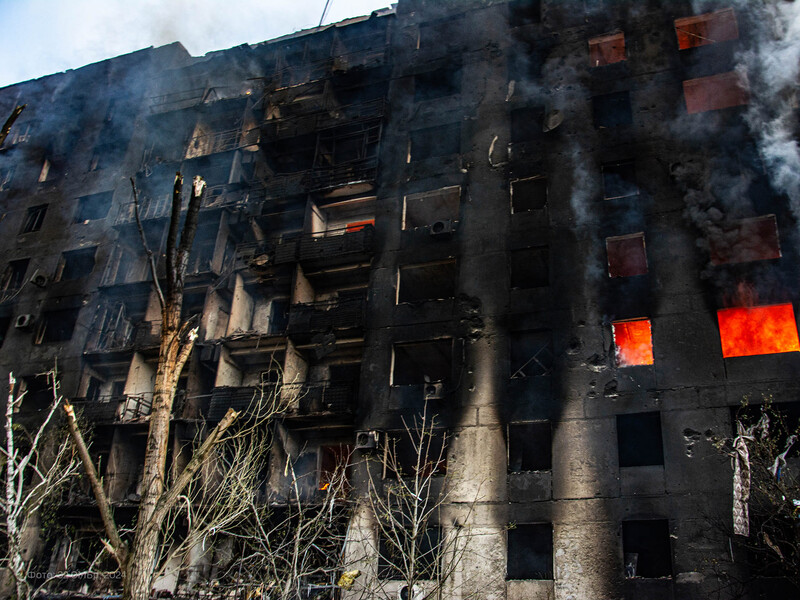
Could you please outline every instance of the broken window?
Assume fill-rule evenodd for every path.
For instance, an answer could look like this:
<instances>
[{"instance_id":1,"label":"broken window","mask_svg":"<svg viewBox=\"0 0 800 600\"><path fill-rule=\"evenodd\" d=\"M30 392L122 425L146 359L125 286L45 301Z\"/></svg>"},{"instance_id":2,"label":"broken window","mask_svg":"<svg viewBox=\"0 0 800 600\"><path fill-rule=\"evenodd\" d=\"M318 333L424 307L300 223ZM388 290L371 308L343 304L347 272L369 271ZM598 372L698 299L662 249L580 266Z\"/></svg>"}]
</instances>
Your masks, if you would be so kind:
<instances>
[{"instance_id":1,"label":"broken window","mask_svg":"<svg viewBox=\"0 0 800 600\"><path fill-rule=\"evenodd\" d=\"M390 457L391 463L386 466L395 476L412 477L418 473L424 477L432 475L445 475L447 470L447 432L443 430L433 430L426 428L424 433L413 429L392 434L387 437L391 452Z\"/></svg>"},{"instance_id":2,"label":"broken window","mask_svg":"<svg viewBox=\"0 0 800 600\"><path fill-rule=\"evenodd\" d=\"M96 247L91 247L62 253L55 277L55 281L59 281L79 279L88 275L93 271L95 264Z\"/></svg>"},{"instance_id":3,"label":"broken window","mask_svg":"<svg viewBox=\"0 0 800 600\"><path fill-rule=\"evenodd\" d=\"M532 140L541 135L543 126L545 110L543 106L531 106L527 107L523 107L512 110L510 114L510 128L511 126L510 139L511 143L519 143Z\"/></svg>"},{"instance_id":4,"label":"broken window","mask_svg":"<svg viewBox=\"0 0 800 600\"><path fill-rule=\"evenodd\" d=\"M346 484L348 476L348 469L351 452L350 446L341 444L340 445L322 446L319 450L318 489L323 492L327 491L332 484L337 491L345 492Z\"/></svg>"},{"instance_id":5,"label":"broken window","mask_svg":"<svg viewBox=\"0 0 800 600\"><path fill-rule=\"evenodd\" d=\"M717 265L781 258L781 251L775 214L752 218L735 221L731 224L709 233L709 240L712 265Z\"/></svg>"},{"instance_id":6,"label":"broken window","mask_svg":"<svg viewBox=\"0 0 800 600\"><path fill-rule=\"evenodd\" d=\"M544 287L549 286L549 252L547 247L535 247L513 250L509 252L510 283L512 288L525 289Z\"/></svg>"},{"instance_id":7,"label":"broken window","mask_svg":"<svg viewBox=\"0 0 800 600\"><path fill-rule=\"evenodd\" d=\"M43 313L35 341L36 344L54 342L67 341L71 339L74 331L80 310L80 308L72 308L47 311Z\"/></svg>"},{"instance_id":8,"label":"broken window","mask_svg":"<svg viewBox=\"0 0 800 600\"><path fill-rule=\"evenodd\" d=\"M512 423L508 425L507 434L508 472L546 471L552 469L552 436L551 425L549 421L529 423Z\"/></svg>"},{"instance_id":9,"label":"broken window","mask_svg":"<svg viewBox=\"0 0 800 600\"><path fill-rule=\"evenodd\" d=\"M461 148L460 131L460 123L449 124L417 130L410 133L410 144L408 162L424 160L430 158L459 153Z\"/></svg>"},{"instance_id":10,"label":"broken window","mask_svg":"<svg viewBox=\"0 0 800 600\"><path fill-rule=\"evenodd\" d=\"M746 79L734 70L729 72L683 81L683 87L685 100L688 115L714 110L718 110L748 104L749 100L748 88Z\"/></svg>"},{"instance_id":11,"label":"broken window","mask_svg":"<svg viewBox=\"0 0 800 600\"><path fill-rule=\"evenodd\" d=\"M375 220L375 197L372 196L322 204L310 203L309 217L311 221L310 228L312 233L321 233L325 232L341 234L360 231L369 226L374 226Z\"/></svg>"},{"instance_id":12,"label":"broken window","mask_svg":"<svg viewBox=\"0 0 800 600\"><path fill-rule=\"evenodd\" d=\"M392 373L392 385L419 385L430 382L446 381L450 379L452 371L453 341L449 338L428 341L399 343L394 344L394 357Z\"/></svg>"},{"instance_id":13,"label":"broken window","mask_svg":"<svg viewBox=\"0 0 800 600\"><path fill-rule=\"evenodd\" d=\"M630 99L630 95L628 91L618 92L592 97L594 124L596 128L608 128L632 124L632 111Z\"/></svg>"},{"instance_id":14,"label":"broken window","mask_svg":"<svg viewBox=\"0 0 800 600\"><path fill-rule=\"evenodd\" d=\"M24 283L29 262L28 258L11 261L10 260L3 274L2 280L0 280L0 291L5 292L12 292L21 288Z\"/></svg>"},{"instance_id":15,"label":"broken window","mask_svg":"<svg viewBox=\"0 0 800 600\"><path fill-rule=\"evenodd\" d=\"M454 298L456 288L456 259L447 260L423 264L401 266L399 270L397 303L416 302L428 300Z\"/></svg>"},{"instance_id":16,"label":"broken window","mask_svg":"<svg viewBox=\"0 0 800 600\"><path fill-rule=\"evenodd\" d=\"M800 345L792 303L786 303L769 306L738 307L719 310L717 314L719 326L723 358L800 351Z\"/></svg>"},{"instance_id":17,"label":"broken window","mask_svg":"<svg viewBox=\"0 0 800 600\"><path fill-rule=\"evenodd\" d=\"M513 28L541 22L541 0L511 0L509 3L509 27Z\"/></svg>"},{"instance_id":18,"label":"broken window","mask_svg":"<svg viewBox=\"0 0 800 600\"><path fill-rule=\"evenodd\" d=\"M0 191L6 191L10 189L14 174L16 168L12 166L4 169L0 169Z\"/></svg>"},{"instance_id":19,"label":"broken window","mask_svg":"<svg viewBox=\"0 0 800 600\"><path fill-rule=\"evenodd\" d=\"M511 181L511 210L512 214L545 209L547 205L547 178L543 176L530 177L532 178L520 179Z\"/></svg>"},{"instance_id":20,"label":"broken window","mask_svg":"<svg viewBox=\"0 0 800 600\"><path fill-rule=\"evenodd\" d=\"M739 35L736 16L732 8L728 8L719 11L693 16L676 19L674 23L679 49L687 49L719 42L738 39Z\"/></svg>"},{"instance_id":21,"label":"broken window","mask_svg":"<svg viewBox=\"0 0 800 600\"><path fill-rule=\"evenodd\" d=\"M107 215L111 205L113 192L111 191L88 195L78 198L78 207L74 219L74 223L84 223L94 220L104 219Z\"/></svg>"},{"instance_id":22,"label":"broken window","mask_svg":"<svg viewBox=\"0 0 800 600\"><path fill-rule=\"evenodd\" d=\"M654 362L650 319L644 318L612 322L616 362L619 367L623 367L639 365L650 365Z\"/></svg>"},{"instance_id":23,"label":"broken window","mask_svg":"<svg viewBox=\"0 0 800 600\"><path fill-rule=\"evenodd\" d=\"M552 350L551 332L539 330L512 332L509 337L510 345L511 378L538 377L548 375L552 372L554 356Z\"/></svg>"},{"instance_id":24,"label":"broken window","mask_svg":"<svg viewBox=\"0 0 800 600\"><path fill-rule=\"evenodd\" d=\"M48 204L44 204L42 205L34 206L27 209L25 220L20 233L26 233L35 232L40 230L47 210Z\"/></svg>"},{"instance_id":25,"label":"broken window","mask_svg":"<svg viewBox=\"0 0 800 600\"><path fill-rule=\"evenodd\" d=\"M460 186L452 186L433 191L406 195L404 201L403 229L407 230L419 227L428 227L439 221L459 221L460 209L461 190Z\"/></svg>"},{"instance_id":26,"label":"broken window","mask_svg":"<svg viewBox=\"0 0 800 600\"><path fill-rule=\"evenodd\" d=\"M436 526L426 527L418 536L416 540L412 540L412 530L398 530L399 525L396 520L387 525L389 535L381 533L379 545L378 570L378 579L389 580L404 580L408 571L407 563L410 546L413 541L416 547L416 563L412 566L417 580L436 579L443 549L441 528ZM407 599L411 597L406 594Z\"/></svg>"},{"instance_id":27,"label":"broken window","mask_svg":"<svg viewBox=\"0 0 800 600\"><path fill-rule=\"evenodd\" d=\"M281 334L285 331L288 324L289 314L289 298L283 299L273 299L270 303L268 334Z\"/></svg>"},{"instance_id":28,"label":"broken window","mask_svg":"<svg viewBox=\"0 0 800 600\"><path fill-rule=\"evenodd\" d=\"M647 274L648 268L645 247L644 234L640 232L623 236L619 236L606 238L606 244L608 260L608 269L609 277L626 277Z\"/></svg>"},{"instance_id":29,"label":"broken window","mask_svg":"<svg viewBox=\"0 0 800 600\"><path fill-rule=\"evenodd\" d=\"M625 577L630 578L634 577L653 578L672 576L670 535L669 534L669 522L665 519L655 519L651 520L638 520L622 521L622 535L624 559Z\"/></svg>"},{"instance_id":30,"label":"broken window","mask_svg":"<svg viewBox=\"0 0 800 600\"><path fill-rule=\"evenodd\" d=\"M661 423L659 411L635 414L617 415L616 420L617 425L618 457L620 467L632 467L658 465L664 465Z\"/></svg>"},{"instance_id":31,"label":"broken window","mask_svg":"<svg viewBox=\"0 0 800 600\"><path fill-rule=\"evenodd\" d=\"M636 181L634 162L617 162L602 165L604 196L605 199L610 199L621 198L638 195L639 191Z\"/></svg>"},{"instance_id":32,"label":"broken window","mask_svg":"<svg viewBox=\"0 0 800 600\"><path fill-rule=\"evenodd\" d=\"M10 316L2 316L0 319L0 347L1 347L7 335L8 330L10 326L12 319Z\"/></svg>"},{"instance_id":33,"label":"broken window","mask_svg":"<svg viewBox=\"0 0 800 600\"><path fill-rule=\"evenodd\" d=\"M507 551L507 569L506 580L546 580L553 579L553 532L551 523L523 524L514 523L508 526Z\"/></svg>"},{"instance_id":34,"label":"broken window","mask_svg":"<svg viewBox=\"0 0 800 600\"><path fill-rule=\"evenodd\" d=\"M620 32L591 38L589 41L590 65L594 67L604 66L626 60L625 51L625 40L624 33Z\"/></svg>"},{"instance_id":35,"label":"broken window","mask_svg":"<svg viewBox=\"0 0 800 600\"><path fill-rule=\"evenodd\" d=\"M461 90L462 72L460 68L448 67L444 67L436 70L418 74L414 78L414 101L417 102L436 99L458 94L460 94Z\"/></svg>"}]
</instances>

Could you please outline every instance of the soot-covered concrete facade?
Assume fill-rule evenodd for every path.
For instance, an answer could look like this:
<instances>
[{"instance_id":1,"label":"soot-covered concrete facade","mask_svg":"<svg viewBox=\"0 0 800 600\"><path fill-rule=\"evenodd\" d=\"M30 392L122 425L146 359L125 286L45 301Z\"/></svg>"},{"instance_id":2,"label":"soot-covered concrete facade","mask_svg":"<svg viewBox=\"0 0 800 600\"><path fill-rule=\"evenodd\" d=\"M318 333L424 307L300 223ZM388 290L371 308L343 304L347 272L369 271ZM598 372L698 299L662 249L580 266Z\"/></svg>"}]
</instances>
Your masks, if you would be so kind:
<instances>
[{"instance_id":1,"label":"soot-covered concrete facade","mask_svg":"<svg viewBox=\"0 0 800 600\"><path fill-rule=\"evenodd\" d=\"M730 541L732 469L711 442L732 435L732 411L744 401L794 403L800 359L794 310L798 301L797 40L790 35L799 11L791 2L539 0L402 0L390 10L268 42L192 58L178 44L143 51L0 90L3 111L28 103L0 154L3 255L0 365L19 376L35 399L42 386L35 376L58 362L64 394L75 399L95 426L94 449L119 515L134 516L161 318L132 213L129 176L141 189L143 227L152 248L163 247L173 174L203 175L209 186L189 267L184 312L201 315L200 340L181 381L173 434L176 457L203 420L217 421L229 406L243 407L259 388L281 384L301 399L281 424L279 459L266 483L280 499L282 464L296 451L320 474L329 448L351 446L356 473L373 449L359 446L358 432L396 432L424 409L447 434L447 496L440 527L468 529L463 557L444 589L444 597L528 599L733 598L748 575ZM369 550L378 546L374 517L362 503L353 516L351 547L363 579L341 598L381 597L368 582L381 576ZM75 488L57 516L77 530L95 527L86 490ZM158 589L189 594L199 578L184 564L159 580ZM32 545L50 568L74 569L58 539ZM756 598L764 583L742 592Z\"/></svg>"}]
</instances>

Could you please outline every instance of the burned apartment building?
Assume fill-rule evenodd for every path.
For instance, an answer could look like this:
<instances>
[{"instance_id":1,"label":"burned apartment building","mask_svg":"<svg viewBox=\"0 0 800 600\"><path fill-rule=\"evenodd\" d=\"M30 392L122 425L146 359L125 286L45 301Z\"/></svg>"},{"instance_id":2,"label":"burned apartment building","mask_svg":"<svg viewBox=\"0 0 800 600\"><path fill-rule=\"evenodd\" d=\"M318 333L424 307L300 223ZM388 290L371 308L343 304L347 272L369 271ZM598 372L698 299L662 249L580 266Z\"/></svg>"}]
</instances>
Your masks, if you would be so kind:
<instances>
[{"instance_id":1,"label":"burned apartment building","mask_svg":"<svg viewBox=\"0 0 800 600\"><path fill-rule=\"evenodd\" d=\"M440 529L468 529L465 552L442 597L527 599L732 598L779 592L779 580L755 580L731 539L732 470L712 441L733 435L738 406L768 400L796 416L800 357L795 310L800 300L798 261L797 41L781 32L790 1L402 0L373 15L193 58L178 44L145 50L0 90L0 108L28 103L0 152L1 246L0 365L21 379L33 415L48 393L38 375L57 362L63 388L93 427L92 447L117 514L135 516L159 336L160 314L135 221L129 177L140 190L142 227L151 249L164 248L173 174L202 175L208 184L186 278L184 314L200 314L200 338L183 373L174 412L174 456L204 423L218 421L228 407L245 408L258 391L279 386L292 399L279 424L282 443L260 494L276 503L288 498L281 472L291 458L312 497L343 448L352 450L352 496L363 494L363 462L422 411L435 416L446 449L440 484L450 489ZM369 554L381 544L368 503L360 503L351 521L352 548L362 579L340 598L397 597L402 582L384 582L379 595L365 581L392 578ZM65 498L56 517L75 531L99 528L87 491L77 486ZM187 595L214 572L207 556L161 577L157 589ZM43 564L75 569L58 538L31 542Z\"/></svg>"}]
</instances>

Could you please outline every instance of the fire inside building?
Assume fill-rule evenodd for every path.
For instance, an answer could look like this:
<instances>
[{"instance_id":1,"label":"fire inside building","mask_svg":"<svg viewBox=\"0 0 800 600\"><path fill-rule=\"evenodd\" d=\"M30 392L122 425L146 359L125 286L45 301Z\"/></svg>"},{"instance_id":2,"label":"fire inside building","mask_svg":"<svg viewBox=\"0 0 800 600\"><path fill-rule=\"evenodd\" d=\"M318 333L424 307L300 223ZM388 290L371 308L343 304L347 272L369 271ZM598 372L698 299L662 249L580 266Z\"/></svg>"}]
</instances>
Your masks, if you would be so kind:
<instances>
[{"instance_id":1,"label":"fire inside building","mask_svg":"<svg viewBox=\"0 0 800 600\"><path fill-rule=\"evenodd\" d=\"M179 379L169 435L168 476L190 457L192 445L232 408L244 411L269 393L282 399L281 411L262 426L268 450L249 499L271 524L295 508L279 535L304 544L298 523L315 523L315 563L283 576L274 529L237 535L235 526L214 529L165 559L153 582L154 595L200 598L359 598L655 599L797 597L783 566L800 565L798 546L765 538L740 476L736 493L730 447L743 403L755 414L767 403L796 425L800 345L795 312L800 300L797 7L789 1L403 0L383 11L265 42L192 57L176 42L0 89L2 115L26 103L0 150L1 273L0 362L26 396L16 420L34 423L53 395L41 374L58 365L61 394L75 406L116 519L131 526L137 512L161 329L161 312L142 237L162 274L175 172L207 183L185 276L182 317L196 316L199 338ZM120 582L103 554L103 525L86 478L76 476L28 526L29 579L52 576L39 595L119 593ZM174 541L191 534L191 519L173 520ZM745 534L733 524L734 510L750 521ZM336 472L347 478L327 505ZM740 453L734 462L739 476L750 466ZM138 190L138 218L130 180Z\"/></svg>"}]
</instances>

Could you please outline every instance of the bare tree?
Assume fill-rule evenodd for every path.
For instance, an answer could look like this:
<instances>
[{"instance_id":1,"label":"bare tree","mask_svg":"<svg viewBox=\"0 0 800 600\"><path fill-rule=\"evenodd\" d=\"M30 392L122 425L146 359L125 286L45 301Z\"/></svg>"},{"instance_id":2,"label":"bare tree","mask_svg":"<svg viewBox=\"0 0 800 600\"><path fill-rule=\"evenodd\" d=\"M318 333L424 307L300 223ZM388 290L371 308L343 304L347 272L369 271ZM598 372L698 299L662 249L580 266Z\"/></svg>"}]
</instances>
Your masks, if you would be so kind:
<instances>
[{"instance_id":1,"label":"bare tree","mask_svg":"<svg viewBox=\"0 0 800 600\"><path fill-rule=\"evenodd\" d=\"M124 540L114 519L113 512L78 426L71 405L65 406L72 436L77 445L100 512L107 538L104 543L119 566L123 579L123 599L128 600L144 600L149 597L162 547L164 525L177 503L185 501L185 491L208 461L215 447L225 436L226 432L237 419L238 413L231 409L194 451L190 460L171 484L167 486L166 465L171 412L180 374L189 357L198 334L197 316L181 321L185 272L198 223L199 214L206 183L199 177L195 177L185 217L182 221L182 177L179 172L175 177L166 246L166 273L162 283L158 276L154 254L148 246L140 218L138 192L132 178L136 222L147 257L156 294L161 306L161 327L159 353L144 459L142 490L137 519L131 539Z\"/></svg>"},{"instance_id":2,"label":"bare tree","mask_svg":"<svg viewBox=\"0 0 800 600\"><path fill-rule=\"evenodd\" d=\"M368 501L376 519L379 539L377 551L378 577L367 585L365 591L368 597L394 598L394 592L386 584L387 580L401 580L407 599L441 599L448 596L447 586L453 584L452 577L462 563L470 534L468 522L474 508L474 504L467 503L463 505L464 512L456 517L450 513L451 489L444 474L446 467L447 437L438 427L436 418L424 411L410 423L405 421L401 439L389 439L384 443L382 462L382 477L380 481L369 471Z\"/></svg>"},{"instance_id":3,"label":"bare tree","mask_svg":"<svg viewBox=\"0 0 800 600\"><path fill-rule=\"evenodd\" d=\"M0 499L0 509L3 515L0 531L5 535L7 548L6 555L2 560L13 580L16 600L25 600L31 597L31 589L27 578L29 566L23 537L33 518L40 510L45 502L59 495L65 483L78 472L79 464L67 439L53 445L49 435L53 418L63 399L58 392L57 374L54 368L46 374L52 390L52 399L45 413L45 417L34 431L29 432L14 420L25 398L26 392L16 393L16 382L13 373L9 374L9 393L5 413L6 445L0 451L3 460L5 492Z\"/></svg>"}]
</instances>

